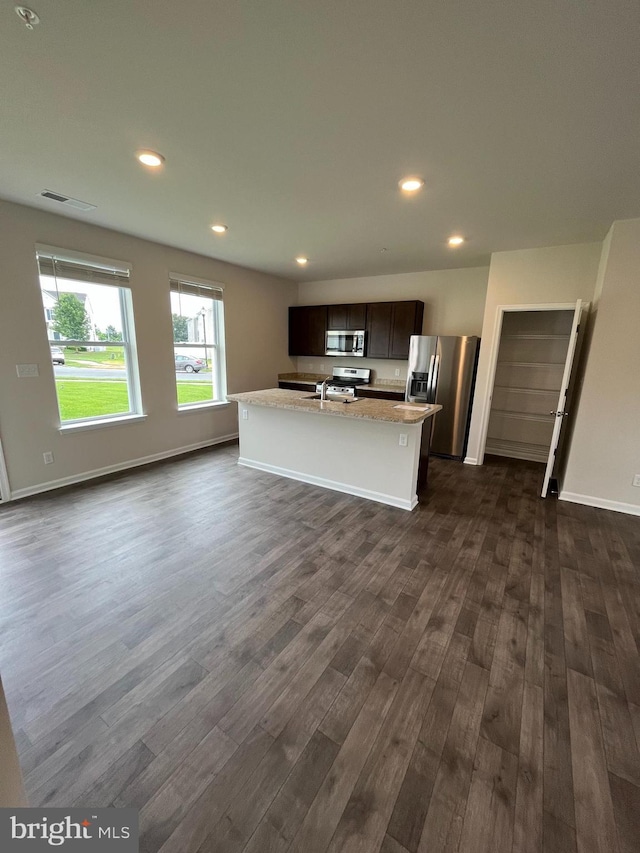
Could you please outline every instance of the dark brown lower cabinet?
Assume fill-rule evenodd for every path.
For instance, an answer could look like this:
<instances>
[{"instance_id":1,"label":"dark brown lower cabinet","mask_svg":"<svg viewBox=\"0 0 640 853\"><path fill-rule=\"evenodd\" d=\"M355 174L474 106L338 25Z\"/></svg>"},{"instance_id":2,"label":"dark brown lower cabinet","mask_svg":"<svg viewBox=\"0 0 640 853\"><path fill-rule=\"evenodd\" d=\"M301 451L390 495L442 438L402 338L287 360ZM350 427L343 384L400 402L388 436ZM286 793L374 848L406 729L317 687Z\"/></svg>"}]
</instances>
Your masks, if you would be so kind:
<instances>
[{"instance_id":1,"label":"dark brown lower cabinet","mask_svg":"<svg viewBox=\"0 0 640 853\"><path fill-rule=\"evenodd\" d=\"M380 391L365 389L357 389L357 397L367 398L382 399L392 401L404 401L405 396L403 391L393 392Z\"/></svg>"},{"instance_id":2,"label":"dark brown lower cabinet","mask_svg":"<svg viewBox=\"0 0 640 853\"><path fill-rule=\"evenodd\" d=\"M279 380L278 385L279 389L297 390L303 392L307 392L311 394L315 393L315 383L306 383L291 381Z\"/></svg>"}]
</instances>

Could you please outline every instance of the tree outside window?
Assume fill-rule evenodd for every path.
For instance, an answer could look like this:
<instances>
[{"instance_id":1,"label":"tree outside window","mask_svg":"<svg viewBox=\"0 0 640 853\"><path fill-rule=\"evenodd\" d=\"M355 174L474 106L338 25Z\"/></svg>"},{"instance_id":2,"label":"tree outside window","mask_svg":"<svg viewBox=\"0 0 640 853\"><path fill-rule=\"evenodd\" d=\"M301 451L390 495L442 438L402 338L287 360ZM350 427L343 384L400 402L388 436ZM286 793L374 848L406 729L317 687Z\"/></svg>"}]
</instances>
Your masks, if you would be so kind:
<instances>
[{"instance_id":1,"label":"tree outside window","mask_svg":"<svg viewBox=\"0 0 640 853\"><path fill-rule=\"evenodd\" d=\"M71 340L84 340L89 337L90 327L90 320L87 312L83 304L74 293L60 293L57 302L52 311L52 319L51 328L63 338Z\"/></svg>"}]
</instances>

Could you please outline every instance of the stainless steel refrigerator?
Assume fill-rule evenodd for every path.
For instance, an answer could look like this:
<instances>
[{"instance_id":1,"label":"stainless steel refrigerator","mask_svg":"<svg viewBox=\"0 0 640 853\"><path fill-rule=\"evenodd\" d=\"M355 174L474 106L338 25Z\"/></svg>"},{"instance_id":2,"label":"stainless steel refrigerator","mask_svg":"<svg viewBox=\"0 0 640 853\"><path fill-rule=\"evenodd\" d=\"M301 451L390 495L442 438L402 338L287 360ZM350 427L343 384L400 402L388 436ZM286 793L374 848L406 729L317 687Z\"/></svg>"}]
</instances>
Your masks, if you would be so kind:
<instances>
[{"instance_id":1,"label":"stainless steel refrigerator","mask_svg":"<svg viewBox=\"0 0 640 853\"><path fill-rule=\"evenodd\" d=\"M434 418L431 441L431 453L461 459L466 451L466 446L480 339L475 336L411 336L405 401L442 404L443 409Z\"/></svg>"}]
</instances>

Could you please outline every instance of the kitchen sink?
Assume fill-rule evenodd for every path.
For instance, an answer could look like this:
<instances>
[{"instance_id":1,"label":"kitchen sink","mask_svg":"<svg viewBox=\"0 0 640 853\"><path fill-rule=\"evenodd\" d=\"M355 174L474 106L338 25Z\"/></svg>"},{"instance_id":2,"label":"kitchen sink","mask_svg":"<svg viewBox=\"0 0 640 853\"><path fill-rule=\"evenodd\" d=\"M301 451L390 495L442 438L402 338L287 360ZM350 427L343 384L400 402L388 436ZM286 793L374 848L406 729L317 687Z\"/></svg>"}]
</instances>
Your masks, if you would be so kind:
<instances>
[{"instance_id":1,"label":"kitchen sink","mask_svg":"<svg viewBox=\"0 0 640 853\"><path fill-rule=\"evenodd\" d=\"M336 397L334 396L332 397L327 397L326 402L335 402L347 404L350 404L358 401L361 398L345 397L340 396ZM321 400L321 394L315 394L313 395L306 395L300 398L302 400Z\"/></svg>"}]
</instances>

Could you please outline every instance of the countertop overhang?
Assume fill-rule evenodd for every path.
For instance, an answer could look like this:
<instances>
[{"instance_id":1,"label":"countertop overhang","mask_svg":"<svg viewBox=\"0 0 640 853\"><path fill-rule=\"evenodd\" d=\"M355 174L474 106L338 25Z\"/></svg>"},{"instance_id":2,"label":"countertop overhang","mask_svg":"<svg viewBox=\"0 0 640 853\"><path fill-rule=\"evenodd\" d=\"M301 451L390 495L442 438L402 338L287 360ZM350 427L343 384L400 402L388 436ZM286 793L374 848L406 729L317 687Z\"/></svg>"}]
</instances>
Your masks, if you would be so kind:
<instances>
[{"instance_id":1,"label":"countertop overhang","mask_svg":"<svg viewBox=\"0 0 640 853\"><path fill-rule=\"evenodd\" d=\"M309 413L410 425L419 424L441 410L442 406L433 404L428 406L401 403L379 399L358 398L353 402L346 403L329 400L325 401L309 399L305 392L274 388L226 395L228 400L247 404Z\"/></svg>"}]
</instances>

